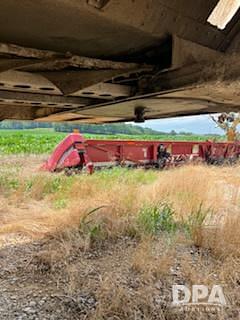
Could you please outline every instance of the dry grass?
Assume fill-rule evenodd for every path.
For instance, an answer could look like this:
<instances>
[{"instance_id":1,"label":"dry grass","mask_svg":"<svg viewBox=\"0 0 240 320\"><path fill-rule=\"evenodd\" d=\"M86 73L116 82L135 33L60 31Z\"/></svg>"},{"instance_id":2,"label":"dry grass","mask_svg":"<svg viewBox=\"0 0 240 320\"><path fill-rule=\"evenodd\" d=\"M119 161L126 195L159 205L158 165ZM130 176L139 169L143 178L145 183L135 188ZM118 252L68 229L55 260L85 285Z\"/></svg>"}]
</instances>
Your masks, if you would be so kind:
<instances>
[{"instance_id":1,"label":"dry grass","mask_svg":"<svg viewBox=\"0 0 240 320\"><path fill-rule=\"evenodd\" d=\"M0 185L3 190L0 210L1 224L0 233L7 233L22 232L35 237L58 233L62 230L75 229L81 229L95 236L114 237L125 233L134 235L138 233L136 220L140 209L144 206L166 202L171 205L174 211L174 219L182 223L190 223L192 230L193 239L198 246L209 247L219 253L239 253L240 236L237 229L240 221L240 182L239 167L223 168L200 166L187 166L175 170L159 172L145 172L141 170L130 171L126 170L115 170L103 173L98 173L92 176L84 176L66 177L62 175L53 175L36 172L26 176L24 170L14 170L14 176L9 175L9 167L2 169L0 176ZM202 221L191 219L200 209L202 217ZM89 211L99 207L103 207L97 210L88 216Z\"/></svg>"},{"instance_id":2,"label":"dry grass","mask_svg":"<svg viewBox=\"0 0 240 320\"><path fill-rule=\"evenodd\" d=\"M152 298L153 292L153 288L147 288L132 292L128 289L120 284L115 280L113 275L104 279L101 286L99 290L99 303L95 312L92 318L97 320L110 319L122 319L120 320L139 319L147 320L156 319L162 320L166 319L162 310L160 307L157 308Z\"/></svg>"},{"instance_id":3,"label":"dry grass","mask_svg":"<svg viewBox=\"0 0 240 320\"><path fill-rule=\"evenodd\" d=\"M144 238L138 245L133 256L132 263L132 269L137 272L141 274L145 280L144 281L161 279L161 278L170 274L171 267L175 264L175 260L174 262L175 252L174 248L165 248L164 243L159 242L153 242L153 240L149 238Z\"/></svg>"}]
</instances>

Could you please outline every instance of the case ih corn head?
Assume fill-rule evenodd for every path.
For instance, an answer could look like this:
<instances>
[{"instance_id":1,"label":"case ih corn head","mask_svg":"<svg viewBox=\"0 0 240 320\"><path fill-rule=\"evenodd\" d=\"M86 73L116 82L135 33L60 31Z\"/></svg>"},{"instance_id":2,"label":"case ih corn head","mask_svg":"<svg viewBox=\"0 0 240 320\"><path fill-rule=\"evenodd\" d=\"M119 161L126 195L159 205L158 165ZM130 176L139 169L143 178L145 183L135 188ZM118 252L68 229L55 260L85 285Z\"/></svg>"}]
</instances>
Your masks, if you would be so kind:
<instances>
[{"instance_id":1,"label":"case ih corn head","mask_svg":"<svg viewBox=\"0 0 240 320\"><path fill-rule=\"evenodd\" d=\"M118 166L153 168L157 168L161 169L167 167L177 166L189 162L205 162L211 164L235 163L240 155L240 142L209 142L211 141L201 142L141 141L125 140L85 140L83 136L79 133L72 133L67 136L56 148L46 163L41 168L51 172L64 170L68 173L85 170L89 173L93 173L94 169Z\"/></svg>"}]
</instances>

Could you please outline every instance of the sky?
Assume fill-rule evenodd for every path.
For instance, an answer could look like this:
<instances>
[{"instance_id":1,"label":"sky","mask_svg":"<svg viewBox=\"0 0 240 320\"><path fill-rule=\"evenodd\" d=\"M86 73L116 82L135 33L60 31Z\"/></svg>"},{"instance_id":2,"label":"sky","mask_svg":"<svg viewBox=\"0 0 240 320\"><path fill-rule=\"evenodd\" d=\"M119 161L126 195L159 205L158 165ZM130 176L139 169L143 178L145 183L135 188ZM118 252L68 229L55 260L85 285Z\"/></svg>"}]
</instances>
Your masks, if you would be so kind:
<instances>
[{"instance_id":1,"label":"sky","mask_svg":"<svg viewBox=\"0 0 240 320\"><path fill-rule=\"evenodd\" d=\"M199 134L224 134L223 130L219 129L214 122L210 117L210 115L202 115L198 116L188 116L175 118L171 118L156 120L149 120L142 124L139 124L143 127L151 128L155 130L167 132L174 130L177 132L183 131L188 132ZM214 117L218 116L215 113Z\"/></svg>"}]
</instances>

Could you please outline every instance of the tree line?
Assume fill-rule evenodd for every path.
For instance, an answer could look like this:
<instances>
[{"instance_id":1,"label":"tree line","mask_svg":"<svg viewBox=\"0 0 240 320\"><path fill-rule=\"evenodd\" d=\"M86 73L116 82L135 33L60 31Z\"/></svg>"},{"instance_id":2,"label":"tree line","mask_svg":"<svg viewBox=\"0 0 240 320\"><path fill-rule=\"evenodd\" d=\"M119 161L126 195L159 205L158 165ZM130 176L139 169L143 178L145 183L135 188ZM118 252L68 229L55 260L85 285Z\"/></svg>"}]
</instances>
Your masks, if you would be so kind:
<instances>
[{"instance_id":1,"label":"tree line","mask_svg":"<svg viewBox=\"0 0 240 320\"><path fill-rule=\"evenodd\" d=\"M7 130L22 130L26 129L47 128L51 128L58 132L71 132L76 129L83 133L102 134L124 134L128 135L153 134L158 135L161 133L158 131L156 131L149 128L144 128L130 124L121 123L113 124L102 124L98 125L92 124L79 124L73 123L75 124L61 122L61 123L41 122L27 121L18 121L7 120L0 122L0 129Z\"/></svg>"},{"instance_id":2,"label":"tree line","mask_svg":"<svg viewBox=\"0 0 240 320\"><path fill-rule=\"evenodd\" d=\"M122 123L108 124L97 124L99 125L91 124L74 124L63 122L59 123L45 122L23 121L18 121L7 120L0 122L0 130L21 130L28 129L47 128L52 129L57 132L73 132L74 129L78 129L82 133L98 134L111 135L115 134L136 135L186 135L190 136L194 133L182 131L178 133L176 131L172 130L168 132L157 131L150 128L144 128L140 126L129 124ZM211 135L216 137L219 135Z\"/></svg>"}]
</instances>

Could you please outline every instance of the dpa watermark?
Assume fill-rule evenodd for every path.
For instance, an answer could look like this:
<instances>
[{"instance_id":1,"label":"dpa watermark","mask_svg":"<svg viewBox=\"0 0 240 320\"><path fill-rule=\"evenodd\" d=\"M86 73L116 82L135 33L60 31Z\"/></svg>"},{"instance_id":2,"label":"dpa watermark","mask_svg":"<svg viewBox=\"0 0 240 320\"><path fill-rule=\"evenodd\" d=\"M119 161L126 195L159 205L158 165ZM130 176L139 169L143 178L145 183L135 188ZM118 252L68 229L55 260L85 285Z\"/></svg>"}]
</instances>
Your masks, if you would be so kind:
<instances>
[{"instance_id":1,"label":"dpa watermark","mask_svg":"<svg viewBox=\"0 0 240 320\"><path fill-rule=\"evenodd\" d=\"M173 285L172 290L172 307L176 308L180 311L192 311L190 310L211 312L222 311L223 307L227 306L227 302L221 285L214 285L210 288L204 285L194 285L190 288L184 285Z\"/></svg>"}]
</instances>

